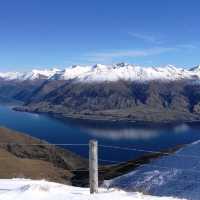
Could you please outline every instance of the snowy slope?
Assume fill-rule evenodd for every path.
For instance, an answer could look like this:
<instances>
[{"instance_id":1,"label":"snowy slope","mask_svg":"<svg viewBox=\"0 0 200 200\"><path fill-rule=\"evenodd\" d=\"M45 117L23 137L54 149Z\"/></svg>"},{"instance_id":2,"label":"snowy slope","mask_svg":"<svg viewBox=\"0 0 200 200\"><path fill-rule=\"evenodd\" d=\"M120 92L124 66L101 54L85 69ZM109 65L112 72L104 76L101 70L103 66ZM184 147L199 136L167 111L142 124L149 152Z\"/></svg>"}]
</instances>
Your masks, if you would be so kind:
<instances>
[{"instance_id":1,"label":"snowy slope","mask_svg":"<svg viewBox=\"0 0 200 200\"><path fill-rule=\"evenodd\" d=\"M172 81L175 80L187 79L191 79L200 80L200 66L189 69L178 68L171 65L168 65L164 67L143 67L135 65L124 63L118 63L120 64L106 65L97 64L93 66L82 66L76 65L65 68L67 69L61 70L57 69L33 70L30 72L23 73L15 72L0 73L0 78L7 80L23 80L21 81L28 80L43 79L62 80L72 80L80 82L91 82L114 81L122 80L139 81L162 80Z\"/></svg>"},{"instance_id":2,"label":"snowy slope","mask_svg":"<svg viewBox=\"0 0 200 200\"><path fill-rule=\"evenodd\" d=\"M0 73L0 78L6 80L18 80L22 78L23 74L24 73L16 72L3 72L5 73L1 72Z\"/></svg>"},{"instance_id":3,"label":"snowy slope","mask_svg":"<svg viewBox=\"0 0 200 200\"><path fill-rule=\"evenodd\" d=\"M43 79L48 79L61 70L54 68L49 70L47 69L41 70L37 70L35 69L30 72L25 73L19 78L22 80L28 80Z\"/></svg>"},{"instance_id":4,"label":"snowy slope","mask_svg":"<svg viewBox=\"0 0 200 200\"><path fill-rule=\"evenodd\" d=\"M48 79L61 70L57 69L53 68L55 69L49 69L39 70L33 69L32 71L28 72L0 72L0 78L6 80L17 80L22 81L29 80L44 79Z\"/></svg>"},{"instance_id":5,"label":"snowy slope","mask_svg":"<svg viewBox=\"0 0 200 200\"><path fill-rule=\"evenodd\" d=\"M55 75L51 77L51 79L56 80L67 80L74 79L85 74L85 73L89 73L91 71L92 67L90 66L82 66L74 65L76 66L71 66L54 74Z\"/></svg>"},{"instance_id":6,"label":"snowy slope","mask_svg":"<svg viewBox=\"0 0 200 200\"><path fill-rule=\"evenodd\" d=\"M105 185L111 187L115 187L132 191L143 191L153 195L166 196L173 196L179 198L184 198L192 200L199 200L200 194L200 141L198 141L185 147L173 155L163 157L160 159L152 161L150 164L147 164L140 167L135 171L114 179L110 181L105 181Z\"/></svg>"},{"instance_id":7,"label":"snowy slope","mask_svg":"<svg viewBox=\"0 0 200 200\"><path fill-rule=\"evenodd\" d=\"M171 65L163 67L144 67L132 65L124 63L113 65L103 65L99 64L92 66L75 66L67 68L59 73L52 76L52 79L66 80L73 79L79 82L91 82L114 81L123 80L134 81L139 81L162 80L169 80L192 79L200 79L200 71L198 67L188 70L181 68L177 68Z\"/></svg>"},{"instance_id":8,"label":"snowy slope","mask_svg":"<svg viewBox=\"0 0 200 200\"><path fill-rule=\"evenodd\" d=\"M139 193L130 193L118 190L112 190L100 189L99 194L91 195L89 193L89 189L75 187L62 185L60 184L52 183L44 181L36 181L26 180L14 179L12 180L0 180L0 200L57 200L175 200L175 198L167 198L163 197L163 198L151 196L146 196Z\"/></svg>"}]
</instances>

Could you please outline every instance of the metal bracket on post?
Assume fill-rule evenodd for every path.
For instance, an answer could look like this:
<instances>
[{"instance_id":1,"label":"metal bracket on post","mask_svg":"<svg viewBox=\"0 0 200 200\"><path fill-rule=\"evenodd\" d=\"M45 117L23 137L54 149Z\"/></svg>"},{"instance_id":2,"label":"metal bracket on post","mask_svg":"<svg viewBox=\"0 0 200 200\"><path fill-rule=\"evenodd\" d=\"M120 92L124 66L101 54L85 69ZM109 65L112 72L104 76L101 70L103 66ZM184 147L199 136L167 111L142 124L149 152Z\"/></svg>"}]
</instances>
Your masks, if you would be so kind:
<instances>
[{"instance_id":1,"label":"metal bracket on post","mask_svg":"<svg viewBox=\"0 0 200 200\"><path fill-rule=\"evenodd\" d=\"M99 192L98 191L98 142L95 140L90 140L89 145L89 174L90 188L90 192L91 194Z\"/></svg>"}]
</instances>

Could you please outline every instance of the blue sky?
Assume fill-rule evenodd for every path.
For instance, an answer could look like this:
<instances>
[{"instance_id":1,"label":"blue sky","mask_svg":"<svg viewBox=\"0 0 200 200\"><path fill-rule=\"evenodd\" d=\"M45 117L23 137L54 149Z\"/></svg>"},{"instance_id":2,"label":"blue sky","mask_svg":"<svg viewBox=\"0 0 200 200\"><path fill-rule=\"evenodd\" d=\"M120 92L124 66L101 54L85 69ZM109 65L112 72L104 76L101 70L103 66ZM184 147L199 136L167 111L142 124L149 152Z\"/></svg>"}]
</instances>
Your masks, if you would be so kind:
<instances>
[{"instance_id":1,"label":"blue sky","mask_svg":"<svg viewBox=\"0 0 200 200\"><path fill-rule=\"evenodd\" d=\"M106 63L126 62L144 65L157 65L174 64L180 66L192 66L200 63L200 29L199 25L200 17L199 10L200 4L200 0L150 0L46 0L0 0L0 71L17 70L28 70L32 68L55 67L53 66L64 67L73 64L83 64Z\"/></svg>"}]
</instances>

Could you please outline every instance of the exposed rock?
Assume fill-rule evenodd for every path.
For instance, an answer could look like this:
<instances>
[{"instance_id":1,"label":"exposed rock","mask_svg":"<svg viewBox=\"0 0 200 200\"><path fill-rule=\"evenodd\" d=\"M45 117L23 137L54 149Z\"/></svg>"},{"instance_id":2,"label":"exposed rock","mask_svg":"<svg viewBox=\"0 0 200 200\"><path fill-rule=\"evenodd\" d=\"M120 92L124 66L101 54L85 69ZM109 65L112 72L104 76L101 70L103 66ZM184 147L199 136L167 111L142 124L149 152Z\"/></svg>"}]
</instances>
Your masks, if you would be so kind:
<instances>
[{"instance_id":1,"label":"exposed rock","mask_svg":"<svg viewBox=\"0 0 200 200\"><path fill-rule=\"evenodd\" d=\"M36 92L32 94L24 107L15 109L22 111L39 112L58 114L63 117L70 117L101 120L118 120L158 122L193 121L200 120L200 116L198 112L194 111L194 107L200 102L200 97L199 93L200 89L199 85L195 84L188 80L169 82L158 81L144 82L119 81L115 82L87 83L89 82L83 83L65 82L53 81L53 80L44 83Z\"/></svg>"}]
</instances>

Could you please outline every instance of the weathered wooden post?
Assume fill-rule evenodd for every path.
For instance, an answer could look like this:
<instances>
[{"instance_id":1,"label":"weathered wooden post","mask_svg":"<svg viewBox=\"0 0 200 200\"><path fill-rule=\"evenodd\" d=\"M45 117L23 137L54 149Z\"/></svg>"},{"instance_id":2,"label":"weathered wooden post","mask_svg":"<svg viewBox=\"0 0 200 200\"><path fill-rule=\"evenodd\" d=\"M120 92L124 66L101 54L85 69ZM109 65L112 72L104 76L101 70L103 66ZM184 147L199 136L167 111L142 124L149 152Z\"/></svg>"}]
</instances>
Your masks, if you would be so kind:
<instances>
[{"instance_id":1,"label":"weathered wooden post","mask_svg":"<svg viewBox=\"0 0 200 200\"><path fill-rule=\"evenodd\" d=\"M90 140L89 145L89 174L90 188L90 192L91 194L99 192L98 191L98 142L95 140Z\"/></svg>"}]
</instances>

